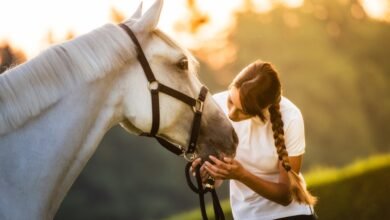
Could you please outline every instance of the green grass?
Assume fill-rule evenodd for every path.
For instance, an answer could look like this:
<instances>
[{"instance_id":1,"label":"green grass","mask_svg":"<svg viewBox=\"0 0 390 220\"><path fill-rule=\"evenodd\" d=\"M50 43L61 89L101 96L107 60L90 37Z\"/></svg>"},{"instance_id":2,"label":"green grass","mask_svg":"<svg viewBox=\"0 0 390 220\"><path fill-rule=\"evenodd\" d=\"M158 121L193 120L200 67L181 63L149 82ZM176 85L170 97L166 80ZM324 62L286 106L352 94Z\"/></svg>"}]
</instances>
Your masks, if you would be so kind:
<instances>
[{"instance_id":1,"label":"green grass","mask_svg":"<svg viewBox=\"0 0 390 220\"><path fill-rule=\"evenodd\" d=\"M331 220L336 219L349 220L362 220L368 219L372 220L381 219L390 219L390 212L389 203L387 198L390 197L390 154L373 156L366 159L357 161L343 168L338 169L334 168L316 168L304 175L310 191L320 199L315 208L316 212L320 219ZM201 219L200 211L197 207L197 209L170 217L168 220L192 220ZM229 201L224 199L221 203L227 219L232 219ZM208 204L207 208L208 216L212 216L212 206Z\"/></svg>"}]
</instances>

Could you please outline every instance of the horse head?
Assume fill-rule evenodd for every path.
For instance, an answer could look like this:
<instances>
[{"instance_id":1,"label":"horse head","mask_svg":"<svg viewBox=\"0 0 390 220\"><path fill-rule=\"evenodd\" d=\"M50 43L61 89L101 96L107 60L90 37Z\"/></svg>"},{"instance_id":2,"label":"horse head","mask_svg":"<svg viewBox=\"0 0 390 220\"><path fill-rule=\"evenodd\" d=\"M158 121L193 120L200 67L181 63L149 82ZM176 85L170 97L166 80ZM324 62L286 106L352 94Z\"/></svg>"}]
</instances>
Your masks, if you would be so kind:
<instances>
[{"instance_id":1,"label":"horse head","mask_svg":"<svg viewBox=\"0 0 390 220\"><path fill-rule=\"evenodd\" d=\"M141 16L142 9L141 5L131 18L123 22L132 32L138 40L144 54L158 85L154 85L147 78L139 60L134 57L123 66L120 71L126 78L120 82L124 84L123 111L123 119L120 124L128 131L139 135L150 132L153 125L153 120L159 120L158 130L152 135L180 146L189 146L193 127L194 111L192 106L166 93L158 93L158 105L153 106L151 99L152 94L149 90L152 86L164 85L188 97L197 98L203 86L197 76L198 72L198 63L188 50L182 47L161 31L155 28L159 19L163 1L158 0ZM210 93L206 93L205 101L201 103L202 114L195 152L198 155L204 158L211 154L219 157L224 156L233 156L238 142L237 136L231 124L218 105L214 102ZM158 108L159 114L159 119L153 117L153 108Z\"/></svg>"}]
</instances>

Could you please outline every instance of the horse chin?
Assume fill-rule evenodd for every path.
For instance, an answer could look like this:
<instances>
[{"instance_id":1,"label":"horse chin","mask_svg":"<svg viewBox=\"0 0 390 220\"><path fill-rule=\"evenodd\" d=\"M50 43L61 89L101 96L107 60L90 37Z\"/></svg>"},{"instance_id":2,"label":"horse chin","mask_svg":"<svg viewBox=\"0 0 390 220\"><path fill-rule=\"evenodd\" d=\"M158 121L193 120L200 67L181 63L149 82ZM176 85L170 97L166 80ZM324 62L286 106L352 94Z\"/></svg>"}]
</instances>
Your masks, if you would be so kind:
<instances>
[{"instance_id":1,"label":"horse chin","mask_svg":"<svg viewBox=\"0 0 390 220\"><path fill-rule=\"evenodd\" d=\"M210 158L209 156L211 155L219 159L219 160L223 160L223 157L227 156L231 157L233 155L227 155L219 151L217 148L213 147L206 147L202 146L204 147L200 147L201 151L199 151L198 156L199 157L201 158L203 162L208 161L212 163L213 163Z\"/></svg>"}]
</instances>

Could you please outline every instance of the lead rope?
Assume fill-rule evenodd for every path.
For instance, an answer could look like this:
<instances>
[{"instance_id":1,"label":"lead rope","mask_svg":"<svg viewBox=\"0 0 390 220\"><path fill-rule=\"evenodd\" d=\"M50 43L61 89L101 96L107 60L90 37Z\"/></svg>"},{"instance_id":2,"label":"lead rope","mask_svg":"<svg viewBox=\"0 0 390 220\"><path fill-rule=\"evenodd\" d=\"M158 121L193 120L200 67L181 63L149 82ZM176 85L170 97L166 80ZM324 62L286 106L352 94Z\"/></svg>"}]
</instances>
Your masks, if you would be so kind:
<instances>
[{"instance_id":1,"label":"lead rope","mask_svg":"<svg viewBox=\"0 0 390 220\"><path fill-rule=\"evenodd\" d=\"M190 173L191 162L188 162L185 168L185 174L187 182L187 183L193 192L197 193L199 197L200 207L203 220L208 220L205 204L204 196L207 192L211 192L212 196L213 206L215 218L215 220L225 220L225 218L218 196L214 187L214 180L213 180L209 178L207 181L206 188L203 188L203 185L202 180L200 174L200 165L196 167L195 171L196 177L196 179L198 187L197 187L193 184L191 180Z\"/></svg>"}]
</instances>

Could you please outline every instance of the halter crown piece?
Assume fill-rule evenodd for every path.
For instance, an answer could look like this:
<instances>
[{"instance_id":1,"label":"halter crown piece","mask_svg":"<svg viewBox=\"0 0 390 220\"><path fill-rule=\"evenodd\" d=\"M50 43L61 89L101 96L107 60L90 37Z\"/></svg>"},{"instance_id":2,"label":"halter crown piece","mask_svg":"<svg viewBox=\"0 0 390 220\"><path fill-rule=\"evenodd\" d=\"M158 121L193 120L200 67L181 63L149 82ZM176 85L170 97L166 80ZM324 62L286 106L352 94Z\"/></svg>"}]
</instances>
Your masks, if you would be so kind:
<instances>
[{"instance_id":1,"label":"halter crown piece","mask_svg":"<svg viewBox=\"0 0 390 220\"><path fill-rule=\"evenodd\" d=\"M208 220L205 209L204 196L209 190L212 194L215 215L215 219L220 219L225 220L223 211L220 205L218 197L214 188L214 181L210 179L207 185L209 188L203 189L200 175L199 166L196 170L196 177L198 185L197 189L192 183L189 176L189 170L191 163L196 157L195 151L199 134L204 104L208 91L206 87L202 86L197 99L195 99L181 92L171 88L157 81L146 58L141 46L132 30L125 24L121 23L119 25L129 36L135 45L137 52L137 58L143 69L149 83L148 87L151 93L152 109L152 125L150 133L143 133L140 135L156 138L159 143L174 154L184 157L187 161L189 161L186 167L186 175L188 183L191 189L199 195L201 210L203 219ZM156 135L159 129L160 122L159 99L159 95L160 91L181 101L192 107L194 114L189 145L186 150L181 146L176 145Z\"/></svg>"}]
</instances>

